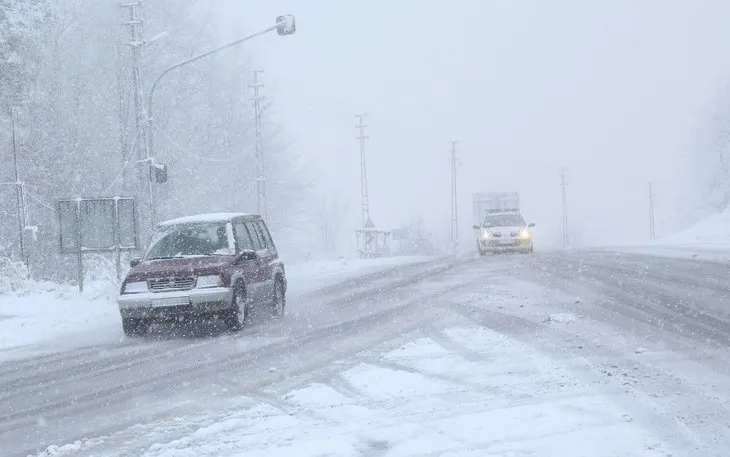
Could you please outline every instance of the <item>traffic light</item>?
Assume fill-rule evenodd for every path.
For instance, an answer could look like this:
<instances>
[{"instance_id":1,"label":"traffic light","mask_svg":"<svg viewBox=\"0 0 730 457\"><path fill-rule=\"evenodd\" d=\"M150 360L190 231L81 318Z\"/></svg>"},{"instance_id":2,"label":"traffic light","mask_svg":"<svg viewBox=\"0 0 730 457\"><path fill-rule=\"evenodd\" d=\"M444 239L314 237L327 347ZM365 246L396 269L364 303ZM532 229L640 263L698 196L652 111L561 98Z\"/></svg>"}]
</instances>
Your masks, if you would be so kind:
<instances>
[{"instance_id":1,"label":"traffic light","mask_svg":"<svg viewBox=\"0 0 730 457\"><path fill-rule=\"evenodd\" d=\"M168 182L168 170L166 164L158 164L153 162L150 168L150 180L157 184L162 184Z\"/></svg>"}]
</instances>

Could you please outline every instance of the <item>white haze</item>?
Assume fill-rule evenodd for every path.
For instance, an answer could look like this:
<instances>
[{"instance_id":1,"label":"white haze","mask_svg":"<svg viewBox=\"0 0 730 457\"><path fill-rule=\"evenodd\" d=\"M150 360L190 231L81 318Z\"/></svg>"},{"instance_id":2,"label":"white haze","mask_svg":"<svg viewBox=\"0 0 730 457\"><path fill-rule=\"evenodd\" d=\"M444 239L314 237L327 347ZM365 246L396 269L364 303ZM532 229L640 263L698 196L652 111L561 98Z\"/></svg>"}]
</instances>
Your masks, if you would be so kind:
<instances>
[{"instance_id":1,"label":"white haze","mask_svg":"<svg viewBox=\"0 0 730 457\"><path fill-rule=\"evenodd\" d=\"M379 227L391 230L420 216L443 248L449 233L449 141L458 139L460 230L463 248L472 248L471 194L482 191L520 191L526 219L538 224L537 247L560 245L561 211L559 168L567 167L570 234L574 245L642 243L648 240L647 185L654 182L658 235L666 235L730 203L729 143L723 157L716 145L730 142L728 89L730 38L725 22L730 6L725 0L575 1L401 0L343 1L168 0L144 3L144 34L155 41L142 50L142 85L148 91L154 78L171 64L271 25L278 14L291 13L298 18L298 34L281 38L272 33L169 74L156 94L155 159L169 165L170 182L156 187L159 220L202 211L256 210L253 121L247 70L261 67L270 105L264 113L268 191L268 220L287 258L314 254L354 254L354 230L359 224L359 156L354 113L368 112L367 149L371 216ZM3 106L20 103L17 115L20 175L27 189L27 222L41 229L30 260L43 275L68 271L57 253L58 228L53 203L59 196L137 194L144 240L150 224L148 199L133 157L144 152L136 143L130 50L117 3L62 0L35 3L31 8L24 0L0 0L9 24L24 12L29 24L4 28L2 53L11 65L0 79ZM18 254L13 168L0 168L0 255ZM323 206L349 205L348 217L333 244L334 227L324 241L318 219ZM5 115L6 148L0 148L2 163L12 164L9 117Z\"/></svg>"},{"instance_id":2,"label":"white haze","mask_svg":"<svg viewBox=\"0 0 730 457\"><path fill-rule=\"evenodd\" d=\"M717 90L728 78L726 19L730 5L722 1L526 1L444 0L343 2L285 0L264 2L229 0L218 3L218 13L232 24L227 37L255 30L283 11L297 15L298 35L280 39L269 37L250 46L258 64L266 70L267 93L276 101L275 117L283 123L290 138L319 174L320 189L344 196L352 204L344 240L359 222L359 162L354 113L369 112L367 148L371 214L377 226L392 228L420 215L434 232L445 237L449 226L449 140L459 140L460 236L470 244L472 191L519 190L526 218L537 223L543 243L557 243L561 227L559 167L568 167L569 217L574 240L580 244L645 242L647 238L647 184L653 180L657 197L657 229L660 235L676 229L692 199L686 197L686 154Z\"/></svg>"}]
</instances>

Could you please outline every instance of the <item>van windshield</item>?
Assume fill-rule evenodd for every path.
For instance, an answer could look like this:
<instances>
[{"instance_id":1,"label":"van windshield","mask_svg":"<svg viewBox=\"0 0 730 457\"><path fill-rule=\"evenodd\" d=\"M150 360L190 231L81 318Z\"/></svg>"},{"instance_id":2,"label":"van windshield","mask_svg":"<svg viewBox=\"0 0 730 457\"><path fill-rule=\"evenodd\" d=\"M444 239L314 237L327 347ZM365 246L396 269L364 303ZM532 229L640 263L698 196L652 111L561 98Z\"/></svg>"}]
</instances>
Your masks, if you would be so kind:
<instances>
[{"instance_id":1,"label":"van windshield","mask_svg":"<svg viewBox=\"0 0 730 457\"><path fill-rule=\"evenodd\" d=\"M154 234L149 247L145 256L145 260L220 255L235 255L235 248L229 237L230 231L227 222L219 222L213 223L207 222L205 223L191 223L163 226Z\"/></svg>"}]
</instances>

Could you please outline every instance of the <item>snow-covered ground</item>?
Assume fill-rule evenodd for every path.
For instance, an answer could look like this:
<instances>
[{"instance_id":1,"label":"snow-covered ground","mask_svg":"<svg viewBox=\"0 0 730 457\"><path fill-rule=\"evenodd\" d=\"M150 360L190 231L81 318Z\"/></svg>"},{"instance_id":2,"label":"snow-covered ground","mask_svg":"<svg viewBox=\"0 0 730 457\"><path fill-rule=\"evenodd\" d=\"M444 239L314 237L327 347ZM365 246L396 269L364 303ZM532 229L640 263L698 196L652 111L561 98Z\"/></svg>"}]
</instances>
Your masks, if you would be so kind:
<instances>
[{"instance_id":1,"label":"snow-covered ground","mask_svg":"<svg viewBox=\"0 0 730 457\"><path fill-rule=\"evenodd\" d=\"M652 259L653 273L671 278L660 283L615 257L576 252L576 259L563 254L476 259L384 295L374 292L331 310L348 324L313 328L304 320L288 321L278 340L270 343L252 338L211 339L194 346L174 344L173 353L164 350L144 356L129 354L121 358L81 354L48 371L21 366L21 385L8 384L6 403L19 411L3 425L23 453L47 457L310 456L386 456L613 457L726 456L730 440L728 394L717 386L729 385L726 322L697 311L723 303L720 295L700 295L709 281L719 287L725 271L721 264L696 273L669 259ZM686 303L688 293L703 299L694 305ZM110 394L118 388L126 390L121 397ZM66 405L58 392L74 400ZM63 380L68 372L80 379ZM260 350L246 346L251 342L262 346Z\"/></svg>"},{"instance_id":2,"label":"snow-covered ground","mask_svg":"<svg viewBox=\"0 0 730 457\"><path fill-rule=\"evenodd\" d=\"M76 287L43 282L39 283L33 282L23 294L0 295L0 359L67 349L88 344L121 340L123 336L118 310L113 299L115 285L102 283L87 284L84 293L79 293Z\"/></svg>"},{"instance_id":3,"label":"snow-covered ground","mask_svg":"<svg viewBox=\"0 0 730 457\"><path fill-rule=\"evenodd\" d=\"M621 246L604 248L612 251L641 254L656 256L718 262L730 262L730 245L720 244L675 244L677 245L658 243L649 245L641 246Z\"/></svg>"},{"instance_id":4,"label":"snow-covered ground","mask_svg":"<svg viewBox=\"0 0 730 457\"><path fill-rule=\"evenodd\" d=\"M87 284L85 292L81 295L75 287L44 282L31 284L21 293L0 296L0 359L32 355L90 345L118 342L124 339L117 307L115 302L116 284L97 282ZM331 261L323 261L295 264L287 267L287 274L290 286L289 295L293 297L351 278L396 266L428 261L427 257L394 257L369 260L352 259Z\"/></svg>"},{"instance_id":5,"label":"snow-covered ground","mask_svg":"<svg viewBox=\"0 0 730 457\"><path fill-rule=\"evenodd\" d=\"M678 258L725 262L730 261L730 209L721 213L713 215L703 219L693 226L680 232L658 239L653 242L642 245L618 246L608 246L604 248L609 250Z\"/></svg>"},{"instance_id":6,"label":"snow-covered ground","mask_svg":"<svg viewBox=\"0 0 730 457\"><path fill-rule=\"evenodd\" d=\"M456 326L425 337L415 337L393 349L386 346L359 354L352 360L331 367L327 379L306 382L286 392L270 391L262 395L239 398L237 406L217 415L178 417L148 427L139 425L115 435L47 448L43 456L67 456L90 455L101 457L128 455L160 457L347 456L534 456L619 456L665 457L670 455L661 440L637 423L595 384L575 376L566 360L559 361L537 348L486 328Z\"/></svg>"},{"instance_id":7,"label":"snow-covered ground","mask_svg":"<svg viewBox=\"0 0 730 457\"><path fill-rule=\"evenodd\" d=\"M730 247L730 209L723 212L706 217L690 228L664 238L658 241L659 243L673 245L687 245L691 244L708 245L722 245Z\"/></svg>"},{"instance_id":8,"label":"snow-covered ground","mask_svg":"<svg viewBox=\"0 0 730 457\"><path fill-rule=\"evenodd\" d=\"M383 270L388 268L433 260L432 257L401 256L403 257L394 257L364 260L360 259L343 259L328 261L315 261L292 264L286 266L288 282L288 293L292 296L300 295L355 277Z\"/></svg>"}]
</instances>

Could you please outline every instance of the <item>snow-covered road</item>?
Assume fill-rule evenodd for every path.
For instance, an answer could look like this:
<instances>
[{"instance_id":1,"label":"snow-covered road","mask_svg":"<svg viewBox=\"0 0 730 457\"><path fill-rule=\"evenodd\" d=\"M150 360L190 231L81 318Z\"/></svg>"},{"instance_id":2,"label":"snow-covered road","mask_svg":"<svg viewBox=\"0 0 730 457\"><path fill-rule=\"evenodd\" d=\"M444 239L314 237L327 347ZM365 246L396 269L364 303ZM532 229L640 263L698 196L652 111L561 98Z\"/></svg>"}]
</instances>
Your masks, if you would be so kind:
<instances>
[{"instance_id":1,"label":"snow-covered road","mask_svg":"<svg viewBox=\"0 0 730 457\"><path fill-rule=\"evenodd\" d=\"M110 277L103 281L93 281L86 284L84 293L79 294L75 286L29 281L22 290L11 295L0 295L0 361L35 356L93 346L118 344L124 340L116 298L119 287L114 278ZM390 269L432 260L427 257L404 256L378 259L347 259L305 262L287 265L287 274L290 284L288 295L290 299L296 300L301 296L323 288L367 275L387 273Z\"/></svg>"},{"instance_id":2,"label":"snow-covered road","mask_svg":"<svg viewBox=\"0 0 730 457\"><path fill-rule=\"evenodd\" d=\"M0 455L125 456L542 456L726 456L730 443L730 272L728 264L604 252L569 252L440 261L403 267L304 294L290 304L290 314L284 323L261 322L239 335L221 334L204 338L159 329L153 338L112 343L2 364L0 368Z\"/></svg>"}]
</instances>

